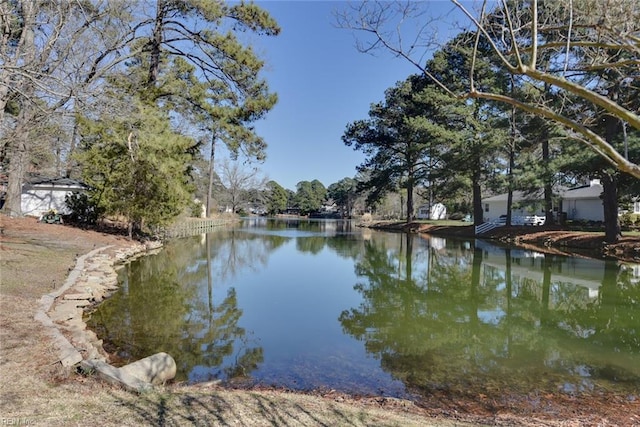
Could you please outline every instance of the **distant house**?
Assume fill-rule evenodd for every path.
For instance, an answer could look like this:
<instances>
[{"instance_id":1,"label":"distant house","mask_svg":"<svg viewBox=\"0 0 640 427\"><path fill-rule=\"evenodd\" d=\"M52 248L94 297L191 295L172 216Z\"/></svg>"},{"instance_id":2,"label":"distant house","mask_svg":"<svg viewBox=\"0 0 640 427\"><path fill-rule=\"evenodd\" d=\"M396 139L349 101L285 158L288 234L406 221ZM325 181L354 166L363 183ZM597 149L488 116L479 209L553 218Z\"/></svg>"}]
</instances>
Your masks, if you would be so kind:
<instances>
[{"instance_id":1,"label":"distant house","mask_svg":"<svg viewBox=\"0 0 640 427\"><path fill-rule=\"evenodd\" d=\"M432 205L426 204L419 206L418 211L416 217L419 219L424 219L441 220L446 219L447 211L445 205L441 203L436 203Z\"/></svg>"},{"instance_id":2,"label":"distant house","mask_svg":"<svg viewBox=\"0 0 640 427\"><path fill-rule=\"evenodd\" d=\"M599 180L593 179L588 185L567 189L560 189L554 199L553 209L556 213L560 212L566 214L566 219L575 220L604 221L604 217L602 199L600 198L603 188ZM512 217L535 215L544 215L543 197L541 190L530 195L520 191L514 191L512 202ZM507 215L507 193L505 193L482 199L484 215L484 221L498 221L501 215Z\"/></svg>"},{"instance_id":3,"label":"distant house","mask_svg":"<svg viewBox=\"0 0 640 427\"><path fill-rule=\"evenodd\" d=\"M40 217L45 213L53 209L62 214L68 214L70 212L65 203L66 196L75 192L81 192L86 190L86 186L79 181L68 178L57 178L33 177L27 179L22 188L21 203L21 210L24 215Z\"/></svg>"}]
</instances>

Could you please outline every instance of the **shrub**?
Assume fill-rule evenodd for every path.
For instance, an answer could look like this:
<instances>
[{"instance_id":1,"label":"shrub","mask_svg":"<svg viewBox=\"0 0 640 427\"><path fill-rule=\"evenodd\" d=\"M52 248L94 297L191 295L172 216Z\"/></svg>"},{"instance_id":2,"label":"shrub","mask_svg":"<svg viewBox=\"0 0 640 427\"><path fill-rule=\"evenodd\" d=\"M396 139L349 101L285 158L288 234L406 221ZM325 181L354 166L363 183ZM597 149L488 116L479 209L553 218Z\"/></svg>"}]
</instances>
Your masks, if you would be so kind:
<instances>
[{"instance_id":1,"label":"shrub","mask_svg":"<svg viewBox=\"0 0 640 427\"><path fill-rule=\"evenodd\" d=\"M71 223L84 226L92 226L96 224L101 213L99 208L97 206L89 197L86 193L73 192L65 197L65 203L71 212L71 213L64 218Z\"/></svg>"}]
</instances>

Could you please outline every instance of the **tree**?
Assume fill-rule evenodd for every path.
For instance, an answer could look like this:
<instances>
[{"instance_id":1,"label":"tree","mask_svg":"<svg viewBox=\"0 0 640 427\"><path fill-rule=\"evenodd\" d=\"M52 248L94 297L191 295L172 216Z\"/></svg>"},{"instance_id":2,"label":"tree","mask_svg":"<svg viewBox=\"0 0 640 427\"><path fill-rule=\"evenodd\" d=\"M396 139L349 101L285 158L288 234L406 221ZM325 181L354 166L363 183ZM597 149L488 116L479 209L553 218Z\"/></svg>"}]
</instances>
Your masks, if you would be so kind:
<instances>
[{"instance_id":1,"label":"tree","mask_svg":"<svg viewBox=\"0 0 640 427\"><path fill-rule=\"evenodd\" d=\"M296 186L295 201L295 205L299 208L302 215L307 215L313 212L319 211L326 199L327 191L323 184L317 180L310 181L301 181Z\"/></svg>"},{"instance_id":2,"label":"tree","mask_svg":"<svg viewBox=\"0 0 640 427\"><path fill-rule=\"evenodd\" d=\"M493 68L509 74L523 76L529 80L548 84L557 94L576 97L639 130L640 115L632 108L599 92L589 81L574 78L575 74L607 69L613 69L628 77L629 81L637 80L640 61L637 35L640 28L640 8L635 0L614 0L606 2L583 0L570 0L540 3L536 0L528 2L504 1L488 12L484 6L476 15L457 0L450 0L476 29L476 48L469 52L469 59L473 71L480 52L477 48L481 42L489 45L494 53L491 58ZM363 32L371 38L361 42L359 49L366 53L382 47L412 63L445 91L461 98L479 98L505 103L555 122L565 127L569 135L589 147L619 170L640 179L640 166L637 161L628 159L607 141L606 136L565 114L563 107L521 100L501 91L478 89L473 72L465 89L459 92L428 71L422 59L437 45L436 34L425 18L428 14L429 2L387 2L378 1L362 3L338 16L338 23L343 27ZM400 25L422 20L417 33L407 38ZM548 69L539 66L543 56L556 65ZM616 57L601 54L606 51L620 52ZM544 37L552 32L556 37ZM398 28L395 34L390 28ZM405 40L412 40L408 46Z\"/></svg>"},{"instance_id":3,"label":"tree","mask_svg":"<svg viewBox=\"0 0 640 427\"><path fill-rule=\"evenodd\" d=\"M23 180L36 148L42 140L39 130L54 123L65 123L65 117L71 117L97 94L96 86L107 71L120 64L128 58L127 46L131 36L129 22L131 5L123 1L64 2L43 2L36 0L0 1L0 26L2 33L0 44L0 137L1 141L0 162L8 171L8 183L7 198L4 209L11 215L21 215L20 200ZM73 151L74 137L70 131L69 136L62 134L61 138L68 141L68 152Z\"/></svg>"},{"instance_id":4,"label":"tree","mask_svg":"<svg viewBox=\"0 0 640 427\"><path fill-rule=\"evenodd\" d=\"M121 216L127 220L130 238L134 231L142 231L144 226L153 227L165 225L181 212L190 200L193 190L189 177L189 169L193 154L194 141L171 131L168 117L151 106L138 103L131 108L130 114L123 118L100 117L94 120L87 118L79 118L81 141L81 148L76 155L83 166L83 179L89 185L93 203L106 215Z\"/></svg>"},{"instance_id":5,"label":"tree","mask_svg":"<svg viewBox=\"0 0 640 427\"><path fill-rule=\"evenodd\" d=\"M0 50L0 122L3 126L1 160L9 165L9 185L7 209L18 216L22 180L30 158L34 140L32 132L39 124L50 122L54 114L63 114L72 119L77 115L98 116L103 105L113 101L105 99L105 83L109 73L116 70L125 94L138 94L144 102L166 110L174 129L184 133L194 134L196 124L211 133L213 141L221 138L233 153L242 153L259 160L263 158L266 145L250 126L251 122L260 118L276 103L276 97L259 76L263 64L250 47L245 47L237 34L246 30L263 35L276 35L280 30L275 21L255 4L165 0L159 1L150 15L146 3L100 0L89 2L45 2L26 0L0 2L0 25L3 29ZM69 121L67 158L75 149L77 130L73 120Z\"/></svg>"},{"instance_id":6,"label":"tree","mask_svg":"<svg viewBox=\"0 0 640 427\"><path fill-rule=\"evenodd\" d=\"M357 188L357 180L346 177L336 183L329 185L327 191L328 197L334 200L334 201L339 207L342 217L350 218L353 213L353 209L355 201L358 195Z\"/></svg>"},{"instance_id":7,"label":"tree","mask_svg":"<svg viewBox=\"0 0 640 427\"><path fill-rule=\"evenodd\" d=\"M565 153L561 143L566 141L566 134L563 128L556 123L532 114L518 110L513 107L514 116L518 121L516 132L519 136L519 144L516 148L517 162L514 161L515 174L514 181L514 186L526 193L538 193L543 188L545 224L550 225L554 223L556 219L553 214L554 189L562 182L562 177L559 173L559 166ZM553 96L546 84L541 87L526 84L520 89L526 93L522 96L539 96L548 103L561 102L558 98Z\"/></svg>"},{"instance_id":8,"label":"tree","mask_svg":"<svg viewBox=\"0 0 640 427\"><path fill-rule=\"evenodd\" d=\"M276 182L272 180L267 183L264 196L265 200L266 210L268 214L273 215L284 212L287 207L287 193L285 189Z\"/></svg>"},{"instance_id":9,"label":"tree","mask_svg":"<svg viewBox=\"0 0 640 427\"><path fill-rule=\"evenodd\" d=\"M483 221L482 191L489 185L497 186L501 185L504 162L500 157L501 149L505 145L504 119L508 114L494 102L482 100L468 100L461 102L448 93L435 90L434 83L431 79L425 78L429 98L435 107L435 117L440 133L448 139L448 147L443 150L441 172L457 189L461 184L461 178L471 186L474 223L479 226ZM425 67L430 73L454 88L465 87L470 79L475 79L479 88L488 89L507 86L506 76L496 73L484 57L473 64L469 60L469 53L473 48L473 38L471 33L461 33L433 55ZM482 51L487 52L486 46Z\"/></svg>"},{"instance_id":10,"label":"tree","mask_svg":"<svg viewBox=\"0 0 640 427\"><path fill-rule=\"evenodd\" d=\"M342 138L346 145L354 145L354 149L363 151L368 157L358 170L368 172L364 187L372 189L369 195L369 202L380 200L385 193L401 188L406 189L406 221L412 221L414 213L413 198L414 191L419 185L428 186L432 196L439 183L457 191L460 185L469 185L473 188L474 214L476 221L482 222L481 179L495 168L489 163L495 159L494 150L501 141L492 129L494 109L489 103L472 102L468 103L459 102L435 88L431 81L416 75L386 91L384 103L374 104L369 112L370 120L356 122L348 126ZM433 72L452 82L465 79L468 66L460 50L465 49L464 40L459 40L459 44L450 43L426 66Z\"/></svg>"},{"instance_id":11,"label":"tree","mask_svg":"<svg viewBox=\"0 0 640 427\"><path fill-rule=\"evenodd\" d=\"M209 174L209 185L207 193L207 212L211 210L214 173L216 140L223 141L235 159L240 151L250 159L264 160L265 141L255 133L250 123L261 118L275 105L277 98L275 94L269 93L267 83L258 76L263 64L250 47L244 47L235 33L248 30L259 34L271 36L279 34L280 28L268 13L255 4L242 2L232 5L222 2L159 0L154 17L149 17L145 24L152 27L152 32L146 42L147 66L146 90L147 96L178 113L187 121L194 122L210 135ZM179 74L172 73L166 69L167 58L180 59Z\"/></svg>"},{"instance_id":12,"label":"tree","mask_svg":"<svg viewBox=\"0 0 640 427\"><path fill-rule=\"evenodd\" d=\"M266 180L258 175L258 171L254 168L244 168L236 161L226 161L222 162L220 178L225 188L225 199L229 204L234 213L239 211L242 207L250 201L250 191L255 190L262 191L266 185Z\"/></svg>"},{"instance_id":13,"label":"tree","mask_svg":"<svg viewBox=\"0 0 640 427\"><path fill-rule=\"evenodd\" d=\"M417 132L418 121L422 114L413 101L414 81L410 78L406 81L397 83L394 87L385 91L385 101L372 105L369 112L369 119L357 121L348 125L342 137L344 143L365 154L366 158L363 164L357 167L360 172L367 171L368 180L361 183L361 189L371 190L368 196L369 203L379 200L388 192L403 188L407 190L406 209L406 221L410 222L414 217L413 194L416 185L424 175L423 161L428 144L424 137Z\"/></svg>"}]
</instances>

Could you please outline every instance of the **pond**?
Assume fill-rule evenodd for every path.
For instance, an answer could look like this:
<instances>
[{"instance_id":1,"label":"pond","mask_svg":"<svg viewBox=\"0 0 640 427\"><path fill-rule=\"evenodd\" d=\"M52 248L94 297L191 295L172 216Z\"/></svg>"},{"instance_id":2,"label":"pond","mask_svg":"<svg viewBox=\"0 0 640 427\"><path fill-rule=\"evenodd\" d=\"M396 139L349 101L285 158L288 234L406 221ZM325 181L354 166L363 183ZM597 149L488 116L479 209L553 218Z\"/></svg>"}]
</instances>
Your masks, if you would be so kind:
<instances>
[{"instance_id":1,"label":"pond","mask_svg":"<svg viewBox=\"0 0 640 427\"><path fill-rule=\"evenodd\" d=\"M200 382L218 379L226 382L279 387L296 390L329 389L350 393L408 398L429 394L435 390L464 393L473 390L483 393L584 392L615 391L635 399L640 389L640 265L542 254L534 251L498 246L482 240L464 240L411 234L382 232L355 227L351 222L335 220L275 220L259 218L245 220L241 225L171 242L160 253L135 260L120 272L120 289L87 317L87 323L105 342L105 347L123 363L164 351L172 355L178 364L177 381Z\"/></svg>"}]
</instances>

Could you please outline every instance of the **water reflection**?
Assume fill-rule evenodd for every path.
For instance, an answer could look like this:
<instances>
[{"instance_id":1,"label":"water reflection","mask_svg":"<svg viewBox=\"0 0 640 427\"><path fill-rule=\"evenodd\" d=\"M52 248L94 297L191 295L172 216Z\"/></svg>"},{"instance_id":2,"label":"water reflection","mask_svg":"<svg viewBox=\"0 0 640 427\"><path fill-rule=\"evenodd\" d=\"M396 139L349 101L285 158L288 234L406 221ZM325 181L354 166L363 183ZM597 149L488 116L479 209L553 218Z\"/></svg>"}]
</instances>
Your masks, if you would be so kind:
<instances>
[{"instance_id":1,"label":"water reflection","mask_svg":"<svg viewBox=\"0 0 640 427\"><path fill-rule=\"evenodd\" d=\"M178 363L180 379L196 381L242 377L257 382L295 389L328 388L349 392L403 396L443 390L455 393L526 393L543 390L586 391L604 388L636 394L640 383L640 267L602 261L554 256L513 248L501 248L485 242L361 230L347 221L273 220L255 219L237 228L220 230L209 235L172 242L161 254L134 262L122 276L122 289L92 315L89 324L122 359L137 359L162 350L172 354Z\"/></svg>"},{"instance_id":2,"label":"water reflection","mask_svg":"<svg viewBox=\"0 0 640 427\"><path fill-rule=\"evenodd\" d=\"M624 268L613 262L551 256L524 250L499 248L479 240L472 245L454 240L449 244L427 245L426 255L415 250L412 237L407 235L404 245L392 252L382 245L367 243L363 258L355 264L360 279L355 287L364 298L358 307L343 311L340 320L345 331L365 343L367 351L379 358L384 369L403 381L412 393L427 394L439 389L459 393L525 393L538 390L586 391L597 387L622 388L635 393L640 383L640 353L638 303L640 299L640 288L631 268Z\"/></svg>"},{"instance_id":3,"label":"water reflection","mask_svg":"<svg viewBox=\"0 0 640 427\"><path fill-rule=\"evenodd\" d=\"M175 356L179 380L189 379L202 381L215 378L248 375L263 359L262 348L252 345L244 329L237 324L243 312L238 306L235 288L230 288L222 295L214 295L213 285L216 280L232 276L238 270L259 262L264 254L254 246L238 247L231 231L227 238L214 241L205 236L204 245L195 244L197 239L184 239L169 246L158 255L146 257L144 261L131 264L120 274L121 289L87 319L88 326L107 341L106 348L117 355L116 364L121 364L162 351ZM211 256L212 251L216 251L216 257Z\"/></svg>"}]
</instances>

